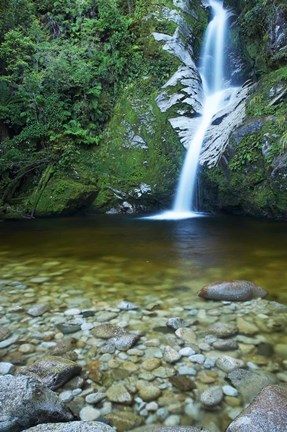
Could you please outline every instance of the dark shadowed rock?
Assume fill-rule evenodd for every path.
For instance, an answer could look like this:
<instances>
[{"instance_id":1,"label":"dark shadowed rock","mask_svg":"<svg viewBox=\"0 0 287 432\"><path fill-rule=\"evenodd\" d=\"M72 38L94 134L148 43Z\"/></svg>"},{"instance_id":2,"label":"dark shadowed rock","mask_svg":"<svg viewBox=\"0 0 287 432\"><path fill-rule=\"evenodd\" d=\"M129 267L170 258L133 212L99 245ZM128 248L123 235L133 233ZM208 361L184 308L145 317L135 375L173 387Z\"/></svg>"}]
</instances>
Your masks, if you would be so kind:
<instances>
[{"instance_id":1,"label":"dark shadowed rock","mask_svg":"<svg viewBox=\"0 0 287 432\"><path fill-rule=\"evenodd\" d=\"M264 371L257 370L255 371L238 368L228 374L228 378L236 389L240 392L242 398L245 404L250 403L259 392L265 387L271 384L274 384L278 382L276 376L271 373Z\"/></svg>"},{"instance_id":2,"label":"dark shadowed rock","mask_svg":"<svg viewBox=\"0 0 287 432\"><path fill-rule=\"evenodd\" d=\"M27 432L114 432L114 429L107 425L103 423L95 421L91 422L81 421L76 422L72 422L65 424L61 423L53 424L47 424L39 425L35 427L28 429Z\"/></svg>"},{"instance_id":3,"label":"dark shadowed rock","mask_svg":"<svg viewBox=\"0 0 287 432\"><path fill-rule=\"evenodd\" d=\"M74 362L68 359L60 357L54 356L47 356L47 357L34 363L33 365L27 368L22 368L22 373L29 375L35 376L45 385L51 389L54 390L62 386L72 378L77 375L81 373L81 367Z\"/></svg>"},{"instance_id":4,"label":"dark shadowed rock","mask_svg":"<svg viewBox=\"0 0 287 432\"><path fill-rule=\"evenodd\" d=\"M21 375L15 377L11 375L0 377L0 432L20 432L40 423L51 422L59 422L72 421L74 418L72 414L59 400L57 394L50 390L36 379L32 377Z\"/></svg>"},{"instance_id":5,"label":"dark shadowed rock","mask_svg":"<svg viewBox=\"0 0 287 432\"><path fill-rule=\"evenodd\" d=\"M266 296L267 292L265 290L251 282L242 280L237 280L233 281L225 281L214 283L202 288L198 294L201 297L212 300L225 301L245 301Z\"/></svg>"},{"instance_id":6,"label":"dark shadowed rock","mask_svg":"<svg viewBox=\"0 0 287 432\"><path fill-rule=\"evenodd\" d=\"M227 432L283 432L287 430L287 387L282 385L272 385L263 389L253 402L230 424L226 431Z\"/></svg>"}]
</instances>

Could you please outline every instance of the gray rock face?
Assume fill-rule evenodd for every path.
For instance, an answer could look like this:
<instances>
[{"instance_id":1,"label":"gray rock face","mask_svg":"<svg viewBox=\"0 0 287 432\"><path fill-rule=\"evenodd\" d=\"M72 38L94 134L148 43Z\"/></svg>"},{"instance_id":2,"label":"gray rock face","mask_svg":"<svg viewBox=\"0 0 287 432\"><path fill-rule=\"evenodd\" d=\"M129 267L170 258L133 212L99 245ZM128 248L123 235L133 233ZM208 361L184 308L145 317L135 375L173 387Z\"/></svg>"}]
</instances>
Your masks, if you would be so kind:
<instances>
[{"instance_id":1,"label":"gray rock face","mask_svg":"<svg viewBox=\"0 0 287 432\"><path fill-rule=\"evenodd\" d=\"M242 280L236 280L234 281L225 281L212 284L202 288L198 294L200 298L201 297L212 300L225 301L245 301L266 296L267 292L265 290L251 282Z\"/></svg>"},{"instance_id":2,"label":"gray rock face","mask_svg":"<svg viewBox=\"0 0 287 432\"><path fill-rule=\"evenodd\" d=\"M26 431L28 432L114 432L114 429L108 426L103 423L92 421L94 422L82 421L77 422L72 422L65 424L61 423L53 424L45 424L36 426L31 428Z\"/></svg>"},{"instance_id":3,"label":"gray rock face","mask_svg":"<svg viewBox=\"0 0 287 432\"><path fill-rule=\"evenodd\" d=\"M81 367L74 362L70 360L55 356L49 356L44 359L36 362L28 368L24 368L23 371L28 374L34 375L45 385L51 389L54 390L62 386L72 378L77 375L81 373Z\"/></svg>"},{"instance_id":4,"label":"gray rock face","mask_svg":"<svg viewBox=\"0 0 287 432\"><path fill-rule=\"evenodd\" d=\"M275 384L277 381L276 377L272 374L265 371L251 371L244 369L239 368L228 374L228 378L236 389L239 391L244 402L245 403L250 403L253 399L263 388L271 384Z\"/></svg>"},{"instance_id":5,"label":"gray rock face","mask_svg":"<svg viewBox=\"0 0 287 432\"><path fill-rule=\"evenodd\" d=\"M282 53L287 51L287 25L286 12L284 8L282 2L282 6L276 7L274 9L275 11L274 18L270 26L268 34L269 38L269 49L273 55L274 54L281 51Z\"/></svg>"},{"instance_id":6,"label":"gray rock face","mask_svg":"<svg viewBox=\"0 0 287 432\"><path fill-rule=\"evenodd\" d=\"M73 421L73 416L69 410L59 401L58 397L55 393L44 386L35 378L21 375L15 377L11 375L0 377L0 432L20 432L30 427L40 423L49 422L58 422Z\"/></svg>"},{"instance_id":7,"label":"gray rock face","mask_svg":"<svg viewBox=\"0 0 287 432\"><path fill-rule=\"evenodd\" d=\"M287 387L280 385L273 385L264 388L256 398L229 426L226 432L282 432L287 430L287 414L286 410L287 402Z\"/></svg>"}]
</instances>

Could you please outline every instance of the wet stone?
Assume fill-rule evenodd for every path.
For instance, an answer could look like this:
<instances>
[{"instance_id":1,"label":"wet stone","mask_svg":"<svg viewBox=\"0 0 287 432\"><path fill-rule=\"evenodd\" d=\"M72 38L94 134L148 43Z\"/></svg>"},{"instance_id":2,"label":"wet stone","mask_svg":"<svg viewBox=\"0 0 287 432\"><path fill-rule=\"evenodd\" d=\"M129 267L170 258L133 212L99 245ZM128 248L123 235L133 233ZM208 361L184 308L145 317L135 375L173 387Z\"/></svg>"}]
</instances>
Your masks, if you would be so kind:
<instances>
[{"instance_id":1,"label":"wet stone","mask_svg":"<svg viewBox=\"0 0 287 432\"><path fill-rule=\"evenodd\" d=\"M49 305L45 304L38 304L28 309L27 313L32 316L34 317L38 317L41 316L50 309Z\"/></svg>"},{"instance_id":2,"label":"wet stone","mask_svg":"<svg viewBox=\"0 0 287 432\"><path fill-rule=\"evenodd\" d=\"M233 336L238 333L238 330L233 324L217 323L211 327L207 330L211 333L221 338L225 338Z\"/></svg>"},{"instance_id":3,"label":"wet stone","mask_svg":"<svg viewBox=\"0 0 287 432\"><path fill-rule=\"evenodd\" d=\"M180 328L188 327L189 325L189 323L183 319L179 317L175 317L173 318L169 318L167 321L166 325L174 330L176 330Z\"/></svg>"},{"instance_id":4,"label":"wet stone","mask_svg":"<svg viewBox=\"0 0 287 432\"><path fill-rule=\"evenodd\" d=\"M47 356L47 357L34 363L31 367L23 368L22 373L31 374L35 376L44 384L50 389L54 390L62 386L72 378L80 373L82 368L74 362L60 357L52 356Z\"/></svg>"},{"instance_id":5,"label":"wet stone","mask_svg":"<svg viewBox=\"0 0 287 432\"><path fill-rule=\"evenodd\" d=\"M96 320L103 323L111 320L117 317L117 314L113 312L102 312L96 315Z\"/></svg>"},{"instance_id":6,"label":"wet stone","mask_svg":"<svg viewBox=\"0 0 287 432\"><path fill-rule=\"evenodd\" d=\"M114 384L107 390L106 394L109 400L112 402L123 404L127 404L128 405L132 403L132 398L126 387L122 384Z\"/></svg>"},{"instance_id":7,"label":"wet stone","mask_svg":"<svg viewBox=\"0 0 287 432\"><path fill-rule=\"evenodd\" d=\"M121 335L123 335L125 332L122 328L111 324L100 324L102 325L97 325L91 332L95 337L104 339L108 339Z\"/></svg>"},{"instance_id":8,"label":"wet stone","mask_svg":"<svg viewBox=\"0 0 287 432\"><path fill-rule=\"evenodd\" d=\"M90 406L86 406L81 409L79 414L82 421L93 421L97 419L101 416L101 411Z\"/></svg>"},{"instance_id":9,"label":"wet stone","mask_svg":"<svg viewBox=\"0 0 287 432\"><path fill-rule=\"evenodd\" d=\"M117 308L121 310L127 311L132 310L134 310L138 309L138 306L130 302L126 301L121 301L121 302L117 304Z\"/></svg>"},{"instance_id":10,"label":"wet stone","mask_svg":"<svg viewBox=\"0 0 287 432\"><path fill-rule=\"evenodd\" d=\"M92 393L88 395L87 395L85 399L87 403L96 405L97 404L102 401L102 400L106 398L106 397L105 393L97 392L99 393Z\"/></svg>"},{"instance_id":11,"label":"wet stone","mask_svg":"<svg viewBox=\"0 0 287 432\"><path fill-rule=\"evenodd\" d=\"M22 344L19 348L19 352L26 354L32 353L36 350L35 349L34 345L26 343L27 344Z\"/></svg>"},{"instance_id":12,"label":"wet stone","mask_svg":"<svg viewBox=\"0 0 287 432\"><path fill-rule=\"evenodd\" d=\"M0 375L5 375L13 373L15 371L15 367L12 363L6 362L0 362Z\"/></svg>"},{"instance_id":13,"label":"wet stone","mask_svg":"<svg viewBox=\"0 0 287 432\"><path fill-rule=\"evenodd\" d=\"M174 376L169 379L173 386L174 386L182 391L187 391L192 390L196 388L196 385L193 379L189 378L191 377L187 375L176 375L178 376Z\"/></svg>"},{"instance_id":14,"label":"wet stone","mask_svg":"<svg viewBox=\"0 0 287 432\"><path fill-rule=\"evenodd\" d=\"M194 331L188 328L180 328L176 330L175 333L177 337L187 342L195 342L196 340L196 335Z\"/></svg>"},{"instance_id":15,"label":"wet stone","mask_svg":"<svg viewBox=\"0 0 287 432\"><path fill-rule=\"evenodd\" d=\"M221 351L232 351L238 349L238 345L236 341L232 339L225 339L223 340L218 340L213 343L213 347L218 350Z\"/></svg>"},{"instance_id":16,"label":"wet stone","mask_svg":"<svg viewBox=\"0 0 287 432\"><path fill-rule=\"evenodd\" d=\"M216 360L216 366L223 371L228 373L229 372L233 371L233 370L244 366L244 362L242 360L238 359L228 356L225 356L221 357Z\"/></svg>"},{"instance_id":17,"label":"wet stone","mask_svg":"<svg viewBox=\"0 0 287 432\"><path fill-rule=\"evenodd\" d=\"M142 368L148 371L151 371L159 367L161 363L161 360L159 359L153 358L149 358L145 360L144 361L142 364Z\"/></svg>"},{"instance_id":18,"label":"wet stone","mask_svg":"<svg viewBox=\"0 0 287 432\"><path fill-rule=\"evenodd\" d=\"M202 393L200 397L200 400L203 405L211 408L216 406L222 402L223 398L223 392L220 386L213 386L215 387L211 387Z\"/></svg>"},{"instance_id":19,"label":"wet stone","mask_svg":"<svg viewBox=\"0 0 287 432\"><path fill-rule=\"evenodd\" d=\"M240 317L238 317L236 321L239 332L246 335L253 335L257 333L258 333L258 327L254 324Z\"/></svg>"},{"instance_id":20,"label":"wet stone","mask_svg":"<svg viewBox=\"0 0 287 432\"><path fill-rule=\"evenodd\" d=\"M157 386L147 383L146 383L139 387L139 395L144 401L149 402L155 400L161 395L161 391Z\"/></svg>"},{"instance_id":21,"label":"wet stone","mask_svg":"<svg viewBox=\"0 0 287 432\"><path fill-rule=\"evenodd\" d=\"M9 338L10 335L11 337L12 332L11 330L5 327L0 327L0 342L1 342Z\"/></svg>"},{"instance_id":22,"label":"wet stone","mask_svg":"<svg viewBox=\"0 0 287 432\"><path fill-rule=\"evenodd\" d=\"M80 324L77 322L70 321L65 323L60 323L55 326L64 334L71 334L81 330L81 324Z\"/></svg>"},{"instance_id":23,"label":"wet stone","mask_svg":"<svg viewBox=\"0 0 287 432\"><path fill-rule=\"evenodd\" d=\"M31 279L31 283L38 284L42 284L49 281L49 277L36 277Z\"/></svg>"},{"instance_id":24,"label":"wet stone","mask_svg":"<svg viewBox=\"0 0 287 432\"><path fill-rule=\"evenodd\" d=\"M170 364L177 362L181 357L181 356L176 350L169 346L166 346L163 353L163 359L168 363L172 363Z\"/></svg>"},{"instance_id":25,"label":"wet stone","mask_svg":"<svg viewBox=\"0 0 287 432\"><path fill-rule=\"evenodd\" d=\"M113 342L116 348L117 349L121 351L127 351L134 346L140 337L140 335L132 334L124 334L113 338Z\"/></svg>"},{"instance_id":26,"label":"wet stone","mask_svg":"<svg viewBox=\"0 0 287 432\"><path fill-rule=\"evenodd\" d=\"M172 368L160 366L160 367L154 370L153 371L153 375L160 378L168 378L174 375L175 373L174 369Z\"/></svg>"}]
</instances>

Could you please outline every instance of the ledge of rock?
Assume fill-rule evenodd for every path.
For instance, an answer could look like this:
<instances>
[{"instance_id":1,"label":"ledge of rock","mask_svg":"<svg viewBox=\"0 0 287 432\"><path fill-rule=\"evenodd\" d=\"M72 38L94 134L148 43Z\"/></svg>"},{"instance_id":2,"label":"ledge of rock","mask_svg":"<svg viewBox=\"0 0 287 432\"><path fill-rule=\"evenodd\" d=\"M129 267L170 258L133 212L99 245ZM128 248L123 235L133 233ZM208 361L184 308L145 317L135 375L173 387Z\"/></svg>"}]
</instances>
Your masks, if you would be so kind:
<instances>
[{"instance_id":1,"label":"ledge of rock","mask_svg":"<svg viewBox=\"0 0 287 432\"><path fill-rule=\"evenodd\" d=\"M44 386L40 382L34 378L29 376L19 375L15 377L11 375L7 375L0 378L0 432L20 432L32 426L45 422L62 422L74 420L74 418L70 411L62 404L55 393Z\"/></svg>"},{"instance_id":2,"label":"ledge of rock","mask_svg":"<svg viewBox=\"0 0 287 432\"><path fill-rule=\"evenodd\" d=\"M253 402L230 424L226 431L227 432L282 432L287 430L287 415L286 411L287 401L287 386L279 385L272 385L263 389Z\"/></svg>"},{"instance_id":3,"label":"ledge of rock","mask_svg":"<svg viewBox=\"0 0 287 432\"><path fill-rule=\"evenodd\" d=\"M80 421L76 422L72 422L64 424L63 423L49 424L42 424L31 428L26 431L29 432L114 432L113 428L103 423L99 422L93 422Z\"/></svg>"}]
</instances>

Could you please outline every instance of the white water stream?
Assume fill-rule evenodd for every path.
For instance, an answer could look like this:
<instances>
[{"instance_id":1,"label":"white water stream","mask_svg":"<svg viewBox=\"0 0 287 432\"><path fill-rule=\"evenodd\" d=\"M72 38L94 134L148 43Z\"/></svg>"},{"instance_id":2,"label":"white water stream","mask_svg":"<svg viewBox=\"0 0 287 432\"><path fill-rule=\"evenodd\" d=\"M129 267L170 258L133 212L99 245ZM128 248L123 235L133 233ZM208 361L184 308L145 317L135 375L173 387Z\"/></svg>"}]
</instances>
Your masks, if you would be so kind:
<instances>
[{"instance_id":1,"label":"white water stream","mask_svg":"<svg viewBox=\"0 0 287 432\"><path fill-rule=\"evenodd\" d=\"M190 143L181 172L177 188L173 209L152 217L150 219L181 219L200 216L202 214L197 212L195 200L195 192L200 153L205 136L215 114L222 110L232 100L232 96L238 89L234 87L225 88L225 61L224 56L228 11L224 9L222 1L213 0L209 0L208 3L212 11L212 18L206 30L202 47L201 60L199 70L202 81L204 96L202 114L193 138Z\"/></svg>"}]
</instances>

